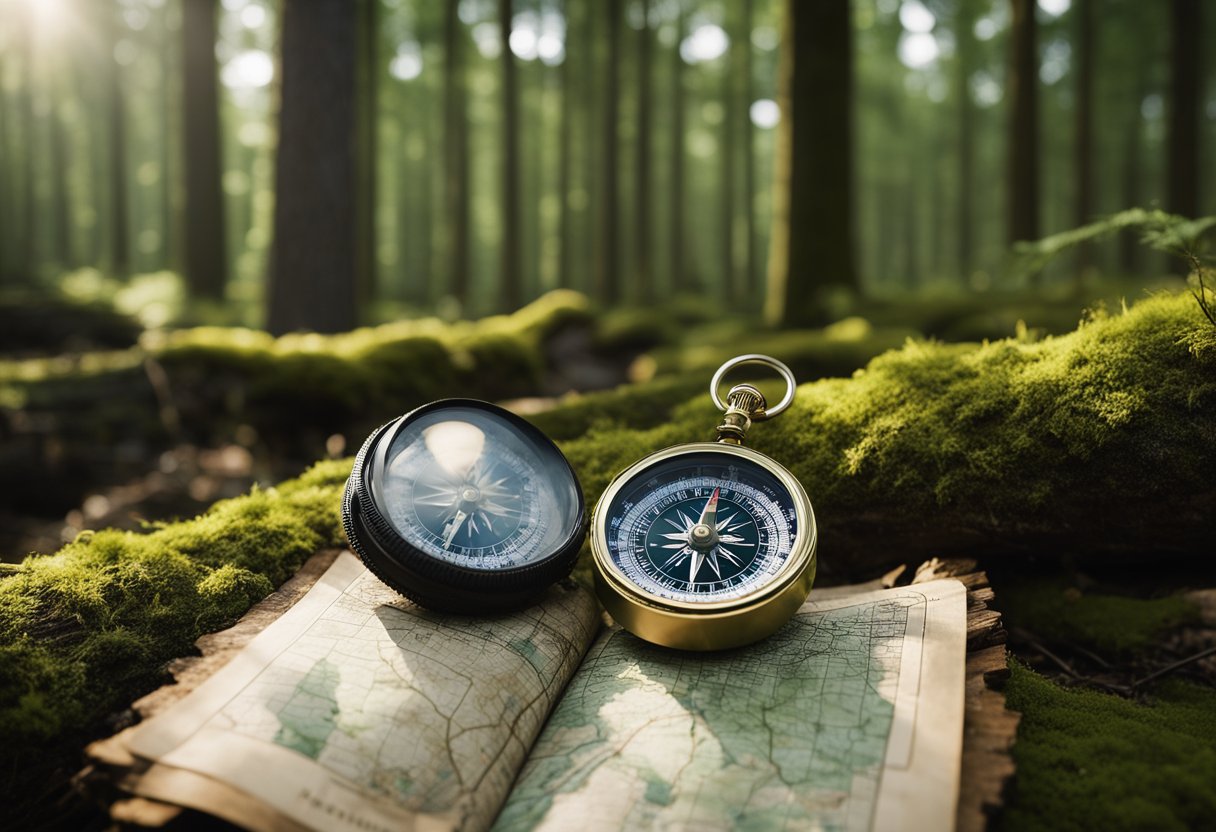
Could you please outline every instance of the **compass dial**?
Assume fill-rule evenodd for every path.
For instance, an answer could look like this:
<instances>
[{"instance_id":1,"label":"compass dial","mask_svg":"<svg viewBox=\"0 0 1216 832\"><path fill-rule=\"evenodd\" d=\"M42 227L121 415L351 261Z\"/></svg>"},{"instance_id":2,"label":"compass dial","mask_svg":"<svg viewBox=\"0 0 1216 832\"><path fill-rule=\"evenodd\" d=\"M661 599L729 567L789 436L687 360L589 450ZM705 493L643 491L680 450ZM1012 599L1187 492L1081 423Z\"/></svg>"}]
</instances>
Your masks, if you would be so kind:
<instances>
[{"instance_id":1,"label":"compass dial","mask_svg":"<svg viewBox=\"0 0 1216 832\"><path fill-rule=\"evenodd\" d=\"M607 550L612 567L637 588L660 599L697 604L743 599L762 590L786 571L799 534L796 504L788 488L770 471L750 459L731 454L707 451L686 453L658 461L633 475L616 493L606 510Z\"/></svg>"},{"instance_id":2,"label":"compass dial","mask_svg":"<svg viewBox=\"0 0 1216 832\"><path fill-rule=\"evenodd\" d=\"M428 554L453 564L482 569L519 566L538 559L555 544L550 519L542 508L559 502L552 485L533 461L524 458L506 427L445 417L399 434L389 452L400 449L386 467L381 486L387 517L396 529Z\"/></svg>"},{"instance_id":3,"label":"compass dial","mask_svg":"<svg viewBox=\"0 0 1216 832\"><path fill-rule=\"evenodd\" d=\"M425 606L460 612L491 612L521 606L570 571L585 532L584 503L576 476L556 446L535 428L509 412L485 402L461 399L433 402L373 432L358 455L343 501L343 521L349 541L366 564L389 585Z\"/></svg>"}]
</instances>

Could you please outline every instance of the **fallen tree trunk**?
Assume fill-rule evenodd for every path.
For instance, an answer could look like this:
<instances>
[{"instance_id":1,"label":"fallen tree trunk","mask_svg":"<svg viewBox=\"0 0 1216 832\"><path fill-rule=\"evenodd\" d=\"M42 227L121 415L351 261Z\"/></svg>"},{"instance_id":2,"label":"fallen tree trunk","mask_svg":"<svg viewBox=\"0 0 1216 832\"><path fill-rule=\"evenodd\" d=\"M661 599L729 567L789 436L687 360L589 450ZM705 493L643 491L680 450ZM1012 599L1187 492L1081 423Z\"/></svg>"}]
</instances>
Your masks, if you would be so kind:
<instances>
[{"instance_id":1,"label":"fallen tree trunk","mask_svg":"<svg viewBox=\"0 0 1216 832\"><path fill-rule=\"evenodd\" d=\"M1216 489L1216 332L1188 294L1146 299L1120 315L1098 316L1071 334L1028 343L1013 339L976 346L918 342L878 357L851 379L827 379L802 385L788 414L751 428L747 443L787 466L802 481L815 507L820 536L821 570L835 577L868 576L897 561L972 551L1011 553L1042 551L1134 558L1168 553L1201 554L1211 550ZM630 428L628 411L617 424L596 422L594 409L575 403L592 427L563 445L593 502L614 474L645 454L672 444L710 439L717 414L705 395L671 408L668 421L643 431ZM560 409L537 420L561 425L566 436L575 429Z\"/></svg>"}]
</instances>

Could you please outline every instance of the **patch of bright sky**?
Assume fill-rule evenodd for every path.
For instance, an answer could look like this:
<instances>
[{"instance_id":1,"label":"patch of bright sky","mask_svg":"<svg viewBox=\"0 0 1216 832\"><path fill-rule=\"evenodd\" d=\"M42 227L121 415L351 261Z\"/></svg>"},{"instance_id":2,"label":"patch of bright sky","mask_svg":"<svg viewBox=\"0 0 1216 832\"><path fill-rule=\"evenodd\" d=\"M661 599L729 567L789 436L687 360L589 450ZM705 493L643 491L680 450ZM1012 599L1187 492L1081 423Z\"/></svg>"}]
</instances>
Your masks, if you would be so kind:
<instances>
[{"instance_id":1,"label":"patch of bright sky","mask_svg":"<svg viewBox=\"0 0 1216 832\"><path fill-rule=\"evenodd\" d=\"M976 38L982 41L989 41L1007 27L1009 22L1009 14L1006 2L994 2L987 13L976 20L973 29Z\"/></svg>"},{"instance_id":2,"label":"patch of bright sky","mask_svg":"<svg viewBox=\"0 0 1216 832\"><path fill-rule=\"evenodd\" d=\"M486 59L496 59L501 53L501 43L498 24L490 21L484 21L472 25L471 34L479 52Z\"/></svg>"},{"instance_id":3,"label":"patch of bright sky","mask_svg":"<svg viewBox=\"0 0 1216 832\"><path fill-rule=\"evenodd\" d=\"M730 41L725 31L715 23L701 23L694 28L688 36L680 43L680 54L685 63L694 64L712 61L721 57L729 47Z\"/></svg>"},{"instance_id":4,"label":"patch of bright sky","mask_svg":"<svg viewBox=\"0 0 1216 832\"><path fill-rule=\"evenodd\" d=\"M267 52L260 50L246 50L239 53L223 66L220 77L223 84L232 89L251 89L264 87L270 84L274 77L274 62Z\"/></svg>"},{"instance_id":5,"label":"patch of bright sky","mask_svg":"<svg viewBox=\"0 0 1216 832\"><path fill-rule=\"evenodd\" d=\"M561 63L565 55L564 47L565 29L564 19L554 11L547 9L540 14L530 10L517 14L512 21L512 30L509 41L510 49L516 57L525 61L539 60L547 66L555 66Z\"/></svg>"},{"instance_id":6,"label":"patch of bright sky","mask_svg":"<svg viewBox=\"0 0 1216 832\"><path fill-rule=\"evenodd\" d=\"M751 42L756 48L767 52L776 50L780 43L780 33L776 28L768 26L759 26L754 29L751 34Z\"/></svg>"},{"instance_id":7,"label":"patch of bright sky","mask_svg":"<svg viewBox=\"0 0 1216 832\"><path fill-rule=\"evenodd\" d=\"M1039 71L1041 81L1047 85L1052 85L1064 78L1069 72L1071 60L1071 46L1067 41L1061 38L1055 38L1049 42L1044 49Z\"/></svg>"},{"instance_id":8,"label":"patch of bright sky","mask_svg":"<svg viewBox=\"0 0 1216 832\"><path fill-rule=\"evenodd\" d=\"M267 18L266 11L262 5L250 4L243 8L240 13L240 20L242 25L249 29L258 29L264 24Z\"/></svg>"},{"instance_id":9,"label":"patch of bright sky","mask_svg":"<svg viewBox=\"0 0 1216 832\"><path fill-rule=\"evenodd\" d=\"M751 104L749 111L750 120L754 126L760 129L771 129L776 127L780 121L780 109L777 103L771 99L758 99Z\"/></svg>"},{"instance_id":10,"label":"patch of bright sky","mask_svg":"<svg viewBox=\"0 0 1216 832\"><path fill-rule=\"evenodd\" d=\"M905 32L901 34L897 50L900 61L907 67L913 69L919 69L929 66L938 58L940 51L936 38L930 33L924 32Z\"/></svg>"},{"instance_id":11,"label":"patch of bright sky","mask_svg":"<svg viewBox=\"0 0 1216 832\"><path fill-rule=\"evenodd\" d=\"M901 24L906 31L913 33L928 33L932 31L936 23L936 19L932 12L919 0L904 0L899 9L899 17Z\"/></svg>"},{"instance_id":12,"label":"patch of bright sky","mask_svg":"<svg viewBox=\"0 0 1216 832\"><path fill-rule=\"evenodd\" d=\"M1071 6L1071 0L1037 0L1037 4L1040 10L1052 17L1059 17L1068 11Z\"/></svg>"},{"instance_id":13,"label":"patch of bright sky","mask_svg":"<svg viewBox=\"0 0 1216 832\"><path fill-rule=\"evenodd\" d=\"M417 41L410 40L401 42L389 64L390 75L398 80L405 81L413 80L421 74L424 65L421 47Z\"/></svg>"}]
</instances>

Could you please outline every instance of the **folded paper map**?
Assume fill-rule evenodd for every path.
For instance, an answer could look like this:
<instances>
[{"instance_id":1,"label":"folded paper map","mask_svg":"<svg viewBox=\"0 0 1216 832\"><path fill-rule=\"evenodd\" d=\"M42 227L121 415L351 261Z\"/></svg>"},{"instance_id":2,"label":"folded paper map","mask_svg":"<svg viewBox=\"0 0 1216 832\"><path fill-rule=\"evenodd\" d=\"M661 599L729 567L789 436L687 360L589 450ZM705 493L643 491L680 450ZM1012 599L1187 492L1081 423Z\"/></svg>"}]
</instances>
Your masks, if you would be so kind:
<instances>
[{"instance_id":1,"label":"folded paper map","mask_svg":"<svg viewBox=\"0 0 1216 832\"><path fill-rule=\"evenodd\" d=\"M950 579L863 593L819 590L781 631L759 644L717 654L692 654L655 647L603 622L593 595L571 581L553 587L542 603L513 615L478 619L432 613L398 597L345 552L306 595L186 698L116 739L133 762L119 786L130 794L204 811L254 830L551 829L953 829L962 743L966 597L962 583Z\"/></svg>"}]
</instances>

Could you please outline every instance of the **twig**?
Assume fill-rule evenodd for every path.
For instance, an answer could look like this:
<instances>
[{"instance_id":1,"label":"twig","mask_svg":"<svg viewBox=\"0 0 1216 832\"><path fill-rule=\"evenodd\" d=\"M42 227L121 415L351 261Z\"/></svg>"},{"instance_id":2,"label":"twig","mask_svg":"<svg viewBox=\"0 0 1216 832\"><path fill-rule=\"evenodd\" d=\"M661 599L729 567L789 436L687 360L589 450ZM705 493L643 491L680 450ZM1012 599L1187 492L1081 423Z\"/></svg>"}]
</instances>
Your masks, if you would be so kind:
<instances>
[{"instance_id":1,"label":"twig","mask_svg":"<svg viewBox=\"0 0 1216 832\"><path fill-rule=\"evenodd\" d=\"M1134 689L1146 683L1162 677L1179 669L1209 656L1216 655L1216 644L1197 653L1166 666L1131 684L1131 688Z\"/></svg>"},{"instance_id":2,"label":"twig","mask_svg":"<svg viewBox=\"0 0 1216 832\"><path fill-rule=\"evenodd\" d=\"M1198 290L1192 290L1192 294L1195 298L1202 312L1212 325L1216 327L1216 309L1207 302L1207 291L1204 281L1204 268L1202 262L1193 252L1188 251L1184 254L1197 278L1199 286Z\"/></svg>"}]
</instances>

